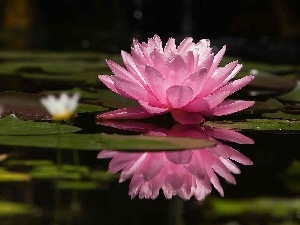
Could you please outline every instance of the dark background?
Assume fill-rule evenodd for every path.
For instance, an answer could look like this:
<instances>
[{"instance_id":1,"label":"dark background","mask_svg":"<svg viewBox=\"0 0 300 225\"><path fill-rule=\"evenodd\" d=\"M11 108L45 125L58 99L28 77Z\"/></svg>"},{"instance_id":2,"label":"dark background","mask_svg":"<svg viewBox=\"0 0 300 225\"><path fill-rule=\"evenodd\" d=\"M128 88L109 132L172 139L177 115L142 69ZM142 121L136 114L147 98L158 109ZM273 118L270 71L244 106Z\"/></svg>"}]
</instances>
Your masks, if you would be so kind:
<instances>
[{"instance_id":1,"label":"dark background","mask_svg":"<svg viewBox=\"0 0 300 225\"><path fill-rule=\"evenodd\" d=\"M212 45L219 47L225 44L229 45L227 54L243 56L260 60L267 58L273 62L287 61L296 63L299 57L300 21L300 10L295 0L233 0L229 1L217 0L0 0L0 49L13 50L31 50L39 49L65 51L87 50L92 51L118 52L122 49L128 50L133 37L143 41L157 33L165 41L170 36L174 37L180 42L185 36L191 36L197 41L203 38L208 38L212 40Z\"/></svg>"}]
</instances>

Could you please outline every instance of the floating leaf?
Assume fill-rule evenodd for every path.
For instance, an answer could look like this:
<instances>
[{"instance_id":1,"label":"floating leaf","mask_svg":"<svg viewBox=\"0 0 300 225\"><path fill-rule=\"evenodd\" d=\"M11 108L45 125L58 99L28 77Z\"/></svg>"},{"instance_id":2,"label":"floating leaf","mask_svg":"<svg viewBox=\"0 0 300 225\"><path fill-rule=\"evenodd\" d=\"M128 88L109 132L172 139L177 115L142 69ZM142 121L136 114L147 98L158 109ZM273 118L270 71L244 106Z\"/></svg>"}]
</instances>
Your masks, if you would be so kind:
<instances>
[{"instance_id":1,"label":"floating leaf","mask_svg":"<svg viewBox=\"0 0 300 225\"><path fill-rule=\"evenodd\" d=\"M290 120L299 120L300 122L300 114L293 114L285 113L281 111L274 113L265 113L261 115L265 118L268 118L281 119Z\"/></svg>"},{"instance_id":2,"label":"floating leaf","mask_svg":"<svg viewBox=\"0 0 300 225\"><path fill-rule=\"evenodd\" d=\"M80 128L66 124L56 123L43 122L25 121L16 118L12 116L7 116L7 117L0 119L0 135L36 135L55 134L72 133L80 130ZM14 143L14 141L11 142Z\"/></svg>"},{"instance_id":3,"label":"floating leaf","mask_svg":"<svg viewBox=\"0 0 300 225\"><path fill-rule=\"evenodd\" d=\"M0 182L25 182L31 180L31 179L30 175L26 173L18 172L9 171L3 168L0 168Z\"/></svg>"},{"instance_id":4,"label":"floating leaf","mask_svg":"<svg viewBox=\"0 0 300 225\"><path fill-rule=\"evenodd\" d=\"M245 119L247 120L239 121L232 121L228 120L220 121L208 121L204 124L215 127L222 128L236 129L243 130L255 130L276 131L300 131L300 121L287 120L273 119Z\"/></svg>"},{"instance_id":5,"label":"floating leaf","mask_svg":"<svg viewBox=\"0 0 300 225\"><path fill-rule=\"evenodd\" d=\"M55 183L55 187L58 189L69 190L91 190L99 188L99 184L97 182L91 181L58 181Z\"/></svg>"},{"instance_id":6,"label":"floating leaf","mask_svg":"<svg viewBox=\"0 0 300 225\"><path fill-rule=\"evenodd\" d=\"M103 111L108 109L102 106L97 105L89 104L80 103L77 110L78 113L95 112L98 112Z\"/></svg>"},{"instance_id":7,"label":"floating leaf","mask_svg":"<svg viewBox=\"0 0 300 225\"><path fill-rule=\"evenodd\" d=\"M187 138L169 137L150 136L128 135L119 135L97 134L78 134L73 134L50 135L28 136L0 136L0 144L3 145L24 146L28 147L49 148L57 148L75 150L95 150L99 151L103 149L120 150L176 150L211 147L215 145L215 143L207 140Z\"/></svg>"},{"instance_id":8,"label":"floating leaf","mask_svg":"<svg viewBox=\"0 0 300 225\"><path fill-rule=\"evenodd\" d=\"M33 160L29 159L31 160L8 160L5 165L8 166L14 167L15 166L46 166L53 165L53 162L49 160Z\"/></svg>"},{"instance_id":9,"label":"floating leaf","mask_svg":"<svg viewBox=\"0 0 300 225\"><path fill-rule=\"evenodd\" d=\"M30 205L22 203L7 201L0 201L0 219L1 217L10 216L22 215L33 214L35 211L35 209Z\"/></svg>"},{"instance_id":10,"label":"floating leaf","mask_svg":"<svg viewBox=\"0 0 300 225\"><path fill-rule=\"evenodd\" d=\"M99 134L61 134L57 135L46 135L24 136L0 136L0 145L18 146L29 147L34 147L43 149L48 148L56 148L78 150L101 150L100 138Z\"/></svg>"},{"instance_id":11,"label":"floating leaf","mask_svg":"<svg viewBox=\"0 0 300 225\"><path fill-rule=\"evenodd\" d=\"M254 215L258 215L258 214L266 216L267 215L274 217L283 219L297 211L300 207L300 199L294 198L289 199L281 198L253 198L255 199L239 200L212 199L211 204L211 212L215 218L216 214L218 218L219 217L229 216L233 217L236 216L249 215L253 214Z\"/></svg>"},{"instance_id":12,"label":"floating leaf","mask_svg":"<svg viewBox=\"0 0 300 225\"><path fill-rule=\"evenodd\" d=\"M243 111L241 111L241 113L246 112L251 112L251 114L258 113L267 112L276 111L281 109L284 108L284 105L276 99L271 98L267 100L262 102L258 101L256 101L254 105L247 109Z\"/></svg>"},{"instance_id":13,"label":"floating leaf","mask_svg":"<svg viewBox=\"0 0 300 225\"><path fill-rule=\"evenodd\" d=\"M216 143L211 141L202 139L186 138L154 136L130 135L116 135L101 134L101 142L102 148L112 150L171 150L175 150L196 149L210 147L214 146Z\"/></svg>"},{"instance_id":14,"label":"floating leaf","mask_svg":"<svg viewBox=\"0 0 300 225\"><path fill-rule=\"evenodd\" d=\"M61 167L54 165L50 166L41 166L34 169L30 172L30 174L34 180L35 179L49 180L56 179L66 179L77 180L81 179L81 175L79 172L75 171L66 171L61 168Z\"/></svg>"}]
</instances>

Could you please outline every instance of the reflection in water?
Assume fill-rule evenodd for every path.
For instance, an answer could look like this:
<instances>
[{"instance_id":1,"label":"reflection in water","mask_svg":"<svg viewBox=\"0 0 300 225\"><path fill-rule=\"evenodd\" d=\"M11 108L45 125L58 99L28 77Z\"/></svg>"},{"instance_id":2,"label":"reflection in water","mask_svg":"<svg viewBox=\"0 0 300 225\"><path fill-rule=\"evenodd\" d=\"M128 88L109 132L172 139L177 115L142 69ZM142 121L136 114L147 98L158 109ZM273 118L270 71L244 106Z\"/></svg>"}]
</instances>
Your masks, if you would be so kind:
<instances>
[{"instance_id":1,"label":"reflection in water","mask_svg":"<svg viewBox=\"0 0 300 225\"><path fill-rule=\"evenodd\" d=\"M254 144L253 140L235 131L227 129L196 125L184 125L178 124L174 126L169 130L157 127L154 125L136 122L129 122L105 121L103 125L111 126L117 128L142 132L148 135L184 137L197 138L217 141L218 144L214 147L209 148L179 151L143 152L122 152L107 150L103 150L98 154L98 158L112 158L109 164L109 173L116 173L121 171L119 182L122 182L131 178L129 189L129 195L133 198L137 196L140 198L154 199L158 197L161 188L166 198L169 199L173 196L177 195L186 200L190 199L193 195L198 200L204 200L207 195L212 191L212 185L223 196L224 194L223 189L216 174L222 177L228 182L232 184L236 183L234 176L231 174L239 174L240 170L233 161L239 162L244 165L251 165L252 161L248 158L239 152L223 142L223 141L241 144Z\"/></svg>"}]
</instances>

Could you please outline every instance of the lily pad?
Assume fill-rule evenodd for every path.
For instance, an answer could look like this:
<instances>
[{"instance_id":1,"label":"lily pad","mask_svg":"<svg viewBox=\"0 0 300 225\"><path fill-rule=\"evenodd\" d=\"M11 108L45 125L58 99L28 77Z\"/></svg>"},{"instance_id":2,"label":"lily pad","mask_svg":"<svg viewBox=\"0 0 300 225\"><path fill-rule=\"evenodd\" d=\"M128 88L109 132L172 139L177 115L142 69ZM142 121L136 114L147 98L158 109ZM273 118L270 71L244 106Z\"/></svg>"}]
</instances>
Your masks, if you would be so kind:
<instances>
[{"instance_id":1,"label":"lily pad","mask_svg":"<svg viewBox=\"0 0 300 225\"><path fill-rule=\"evenodd\" d=\"M274 118L279 119L292 120L296 120L300 121L300 114L293 114L285 113L281 111L274 113L265 113L261 115L265 118Z\"/></svg>"},{"instance_id":2,"label":"lily pad","mask_svg":"<svg viewBox=\"0 0 300 225\"><path fill-rule=\"evenodd\" d=\"M43 149L48 148L59 148L63 149L82 150L101 150L100 135L98 134L78 134L69 134L49 135L45 135L23 136L0 136L0 144L3 145L15 146L30 147L34 147Z\"/></svg>"},{"instance_id":3,"label":"lily pad","mask_svg":"<svg viewBox=\"0 0 300 225\"><path fill-rule=\"evenodd\" d=\"M254 130L275 131L299 131L300 133L300 121L289 120L273 119L245 119L247 120L239 121L233 121L229 120L219 121L208 121L204 124L206 124L213 127L224 128L243 130Z\"/></svg>"},{"instance_id":4,"label":"lily pad","mask_svg":"<svg viewBox=\"0 0 300 225\"><path fill-rule=\"evenodd\" d=\"M17 172L9 171L3 168L0 168L0 182L24 182L29 181L31 180L31 176L26 173L21 172Z\"/></svg>"},{"instance_id":5,"label":"lily pad","mask_svg":"<svg viewBox=\"0 0 300 225\"><path fill-rule=\"evenodd\" d=\"M119 135L97 134L79 134L76 133L72 134L50 135L22 136L0 136L0 145L6 145L41 148L57 148L73 150L95 150L99 151L103 149L136 151L140 150L142 151L149 150L160 150L164 151L169 150L180 150L200 148L211 147L215 145L215 143L211 141L198 139L170 137L149 136L129 135Z\"/></svg>"},{"instance_id":6,"label":"lily pad","mask_svg":"<svg viewBox=\"0 0 300 225\"><path fill-rule=\"evenodd\" d=\"M243 114L251 112L250 113L252 114L266 112L277 111L285 107L284 106L281 102L273 98L271 98L267 100L262 102L260 101L256 101L254 105L249 108L245 110L240 112L241 113Z\"/></svg>"},{"instance_id":7,"label":"lily pad","mask_svg":"<svg viewBox=\"0 0 300 225\"><path fill-rule=\"evenodd\" d=\"M2 217L9 216L24 215L33 214L35 211L35 209L30 205L22 203L17 202L5 201L0 201L0 218Z\"/></svg>"},{"instance_id":8,"label":"lily pad","mask_svg":"<svg viewBox=\"0 0 300 225\"><path fill-rule=\"evenodd\" d=\"M96 182L92 181L71 181L66 180L62 181L58 181L55 183L55 187L56 189L65 190L91 190L99 188L100 184Z\"/></svg>"},{"instance_id":9,"label":"lily pad","mask_svg":"<svg viewBox=\"0 0 300 225\"><path fill-rule=\"evenodd\" d=\"M300 209L300 199L294 198L289 199L281 198L253 198L255 199L239 200L212 199L211 203L212 209L211 208L214 218L217 214L218 217L231 216L254 215L260 214L265 216L268 215L272 217L279 218L283 219Z\"/></svg>"},{"instance_id":10,"label":"lily pad","mask_svg":"<svg viewBox=\"0 0 300 225\"><path fill-rule=\"evenodd\" d=\"M7 117L0 119L0 135L36 135L57 134L72 133L80 130L80 128L66 124L58 123L40 122L28 121L24 121L16 118L12 116L7 116ZM12 141L13 145L14 141Z\"/></svg>"},{"instance_id":11,"label":"lily pad","mask_svg":"<svg viewBox=\"0 0 300 225\"><path fill-rule=\"evenodd\" d=\"M166 150L176 150L195 149L213 147L216 143L212 141L201 139L188 138L168 137L154 136L132 135L113 135L101 134L101 144L104 149L115 150L130 150L128 151L137 150L161 150L159 151Z\"/></svg>"},{"instance_id":12,"label":"lily pad","mask_svg":"<svg viewBox=\"0 0 300 225\"><path fill-rule=\"evenodd\" d=\"M104 111L108 109L102 106L90 104L80 103L77 110L78 113L95 112Z\"/></svg>"}]
</instances>

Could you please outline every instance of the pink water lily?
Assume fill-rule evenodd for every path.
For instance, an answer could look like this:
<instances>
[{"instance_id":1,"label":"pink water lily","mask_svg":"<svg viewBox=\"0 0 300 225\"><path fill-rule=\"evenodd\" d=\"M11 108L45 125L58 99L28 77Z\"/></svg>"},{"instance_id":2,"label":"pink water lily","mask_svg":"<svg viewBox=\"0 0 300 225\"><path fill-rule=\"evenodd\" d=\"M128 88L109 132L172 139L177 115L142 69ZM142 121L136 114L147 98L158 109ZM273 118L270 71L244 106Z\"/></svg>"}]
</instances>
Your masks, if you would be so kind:
<instances>
[{"instance_id":1,"label":"pink water lily","mask_svg":"<svg viewBox=\"0 0 300 225\"><path fill-rule=\"evenodd\" d=\"M209 116L220 116L230 114L247 108L254 104L254 101L232 100L224 100L230 95L246 85L253 80L254 77L250 75L233 81L229 81L241 70L242 66L238 61L234 61L223 67L218 66L225 52L226 46L224 46L217 54L213 54L209 39L202 39L198 43L194 43L191 37L186 38L176 47L175 38L170 38L164 47L159 36L155 35L153 38L149 38L147 43L140 43L134 39L130 54L124 51L120 52L125 66L124 67L110 60L106 60L108 65L114 74L113 76L107 75L99 75L99 79L110 89L116 93L123 96L137 101L140 106L120 109L97 115L101 119L140 119L170 112L175 120L183 124L196 124L204 121L204 117Z\"/></svg>"},{"instance_id":2,"label":"pink water lily","mask_svg":"<svg viewBox=\"0 0 300 225\"><path fill-rule=\"evenodd\" d=\"M212 186L223 196L224 192L217 174L225 179L229 183L235 184L236 180L232 174L240 174L240 169L235 165L234 161L238 162L244 165L251 165L252 161L241 153L221 141L222 140L242 144L253 144L253 140L235 131L222 128L220 129L207 126L191 125L176 125L170 130L157 127L147 124L126 122L124 123L109 121L105 125L133 131L140 131L147 132L148 135L185 137L205 139L217 141L219 143L215 147L182 151L140 152L122 152L107 150L102 151L98 154L98 158L112 158L109 164L109 173L116 173L121 171L120 182L124 181L131 178L129 189L129 195L133 198L137 196L140 198L154 199L158 197L161 189L167 199L177 195L186 200L194 196L198 200L204 200L206 196L210 194L212 190Z\"/></svg>"}]
</instances>

